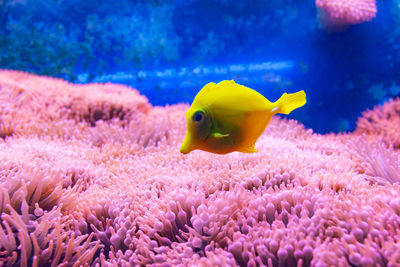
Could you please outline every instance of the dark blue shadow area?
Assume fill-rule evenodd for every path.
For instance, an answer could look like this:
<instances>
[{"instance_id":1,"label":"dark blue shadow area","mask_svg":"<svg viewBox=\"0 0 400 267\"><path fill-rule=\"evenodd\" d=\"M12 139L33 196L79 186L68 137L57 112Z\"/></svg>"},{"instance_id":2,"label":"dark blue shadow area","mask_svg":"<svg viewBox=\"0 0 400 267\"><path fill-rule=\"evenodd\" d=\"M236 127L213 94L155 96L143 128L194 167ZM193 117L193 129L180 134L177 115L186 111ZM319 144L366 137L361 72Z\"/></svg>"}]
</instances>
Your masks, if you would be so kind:
<instances>
[{"instance_id":1,"label":"dark blue shadow area","mask_svg":"<svg viewBox=\"0 0 400 267\"><path fill-rule=\"evenodd\" d=\"M22 1L5 1L0 2L0 67L22 70L65 78L76 83L99 82L114 82L126 84L136 88L155 105L161 105L192 101L197 92L207 83L231 79L258 91L274 102L284 92L306 91L308 103L288 116L298 120L318 133L349 131L354 129L356 120L364 110L400 94L400 9L394 1L378 1L378 15L371 22L352 26L341 32L328 32L319 26L315 1L265 0L246 1L223 0L183 1L131 1L123 0L116 2L87 0L83 1L30 0Z\"/></svg>"}]
</instances>

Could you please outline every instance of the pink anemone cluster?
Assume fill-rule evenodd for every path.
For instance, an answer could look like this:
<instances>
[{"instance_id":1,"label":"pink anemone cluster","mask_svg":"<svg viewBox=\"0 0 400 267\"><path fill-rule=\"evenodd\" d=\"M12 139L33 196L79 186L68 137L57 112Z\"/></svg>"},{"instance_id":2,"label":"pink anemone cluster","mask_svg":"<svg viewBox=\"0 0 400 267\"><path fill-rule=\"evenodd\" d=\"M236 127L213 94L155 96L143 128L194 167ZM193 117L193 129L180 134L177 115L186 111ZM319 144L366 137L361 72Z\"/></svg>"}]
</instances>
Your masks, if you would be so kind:
<instances>
[{"instance_id":1,"label":"pink anemone cluster","mask_svg":"<svg viewBox=\"0 0 400 267\"><path fill-rule=\"evenodd\" d=\"M321 24L326 29L334 31L344 29L350 25L363 23L369 21L375 17L377 12L376 0L316 0L316 4L319 13L318 17Z\"/></svg>"},{"instance_id":2,"label":"pink anemone cluster","mask_svg":"<svg viewBox=\"0 0 400 267\"><path fill-rule=\"evenodd\" d=\"M368 120L354 133L321 135L314 133L296 121L274 117L266 131L257 142L258 153L246 154L237 152L225 155L218 155L196 150L187 155L180 154L179 147L185 132L185 111L189 106L182 104L155 108L133 88L112 84L73 85L61 80L12 71L0 71L0 265L9 266L135 266L140 265L173 266L396 266L400 264L400 219L399 150L390 146L391 134L376 134L373 129L376 122Z\"/></svg>"},{"instance_id":3,"label":"pink anemone cluster","mask_svg":"<svg viewBox=\"0 0 400 267\"><path fill-rule=\"evenodd\" d=\"M388 145L392 145L395 149L400 149L400 132L398 127L400 127L400 101L398 100L391 99L382 106L377 106L372 110L368 110L363 113L363 116L358 119L357 123L357 127L355 131L356 134L360 135L364 134L370 138L375 139L380 139Z\"/></svg>"}]
</instances>

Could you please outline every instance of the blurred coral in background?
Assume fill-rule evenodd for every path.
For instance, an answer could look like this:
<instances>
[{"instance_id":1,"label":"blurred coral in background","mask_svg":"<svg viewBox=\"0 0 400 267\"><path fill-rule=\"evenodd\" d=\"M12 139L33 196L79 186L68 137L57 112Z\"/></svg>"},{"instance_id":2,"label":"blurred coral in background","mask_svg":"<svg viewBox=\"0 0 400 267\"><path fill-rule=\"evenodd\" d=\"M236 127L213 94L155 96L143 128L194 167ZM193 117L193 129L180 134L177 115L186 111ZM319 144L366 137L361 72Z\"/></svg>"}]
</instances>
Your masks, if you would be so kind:
<instances>
[{"instance_id":1,"label":"blurred coral in background","mask_svg":"<svg viewBox=\"0 0 400 267\"><path fill-rule=\"evenodd\" d=\"M355 131L356 134L365 134L368 136L383 140L388 146L391 145L396 149L400 149L400 132L398 126L400 126L400 99L392 99L384 104L386 105L376 107L372 110L368 110L364 112L357 122L357 127Z\"/></svg>"},{"instance_id":2,"label":"blurred coral in background","mask_svg":"<svg viewBox=\"0 0 400 267\"><path fill-rule=\"evenodd\" d=\"M316 5L319 11L319 20L322 26L329 30L342 30L353 24L358 24L369 21L375 17L377 12L376 0L316 0Z\"/></svg>"},{"instance_id":3,"label":"blurred coral in background","mask_svg":"<svg viewBox=\"0 0 400 267\"><path fill-rule=\"evenodd\" d=\"M375 119L382 116L391 121L391 128L399 130L398 100L366 113L354 133L321 135L314 133L295 121L275 117L255 146L260 152L252 154L233 153L223 156L197 151L185 156L179 153L178 147L184 136L186 105L180 104L163 107L152 106L137 91L125 86L110 84L73 85L62 80L13 71L0 71L0 213L0 262L9 265L33 266L66 265L143 265L148 264L222 266L333 266L397 266L400 262L400 216L399 153L398 146L387 146L398 138L383 125L381 130L373 130Z\"/></svg>"}]
</instances>

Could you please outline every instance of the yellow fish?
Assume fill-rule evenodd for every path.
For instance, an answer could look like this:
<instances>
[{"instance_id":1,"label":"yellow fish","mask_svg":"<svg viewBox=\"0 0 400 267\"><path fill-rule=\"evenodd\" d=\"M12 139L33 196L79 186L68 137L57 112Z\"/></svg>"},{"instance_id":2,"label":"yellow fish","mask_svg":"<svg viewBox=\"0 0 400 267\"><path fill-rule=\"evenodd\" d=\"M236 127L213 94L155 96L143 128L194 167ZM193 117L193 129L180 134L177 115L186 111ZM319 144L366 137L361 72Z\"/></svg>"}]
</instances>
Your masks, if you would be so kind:
<instances>
[{"instance_id":1,"label":"yellow fish","mask_svg":"<svg viewBox=\"0 0 400 267\"><path fill-rule=\"evenodd\" d=\"M306 104L306 95L304 91L291 94L284 93L276 102L272 103L259 93L254 90L238 84L233 81L223 81L217 84L211 82L204 86L196 96L191 106L186 113L187 125L187 130L186 135L180 149L181 153L186 154L197 149L219 154L224 154L236 151L248 153L258 152L254 147L256 141L263 132L269 123L272 116L277 113L288 114L293 110Z\"/></svg>"}]
</instances>

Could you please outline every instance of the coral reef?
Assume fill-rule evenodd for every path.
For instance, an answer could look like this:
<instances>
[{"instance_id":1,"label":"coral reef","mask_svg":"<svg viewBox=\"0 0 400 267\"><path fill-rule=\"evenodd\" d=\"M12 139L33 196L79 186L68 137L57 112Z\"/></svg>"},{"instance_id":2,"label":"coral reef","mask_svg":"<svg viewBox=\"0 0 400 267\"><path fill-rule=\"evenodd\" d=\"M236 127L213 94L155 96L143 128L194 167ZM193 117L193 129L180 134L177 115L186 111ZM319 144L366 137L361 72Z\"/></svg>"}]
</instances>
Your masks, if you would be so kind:
<instances>
[{"instance_id":1,"label":"coral reef","mask_svg":"<svg viewBox=\"0 0 400 267\"><path fill-rule=\"evenodd\" d=\"M354 132L359 135L365 134L371 139L377 139L381 140L387 144L387 145L392 146L396 149L400 149L400 135L399 131L400 125L400 99L392 99L385 103L385 105L376 107L372 110L368 110L364 112L357 122L357 127Z\"/></svg>"},{"instance_id":2,"label":"coral reef","mask_svg":"<svg viewBox=\"0 0 400 267\"><path fill-rule=\"evenodd\" d=\"M0 71L0 121L1 125L0 152L0 265L43 266L113 265L204 266L397 266L400 262L400 189L398 173L399 151L386 144L392 142L389 135L382 141L374 135L374 124L370 124L367 131L336 135L317 135L295 121L275 117L256 145L259 152L253 154L233 153L222 156L197 150L185 156L178 149L185 132L185 111L189 106L182 104L155 108L133 88L112 84L73 85L61 80L12 71Z\"/></svg>"},{"instance_id":3,"label":"coral reef","mask_svg":"<svg viewBox=\"0 0 400 267\"><path fill-rule=\"evenodd\" d=\"M323 27L329 30L339 30L347 28L349 25L363 23L369 21L375 17L377 12L376 1L374 0L316 0L316 5L318 9L319 13L319 20Z\"/></svg>"}]
</instances>

